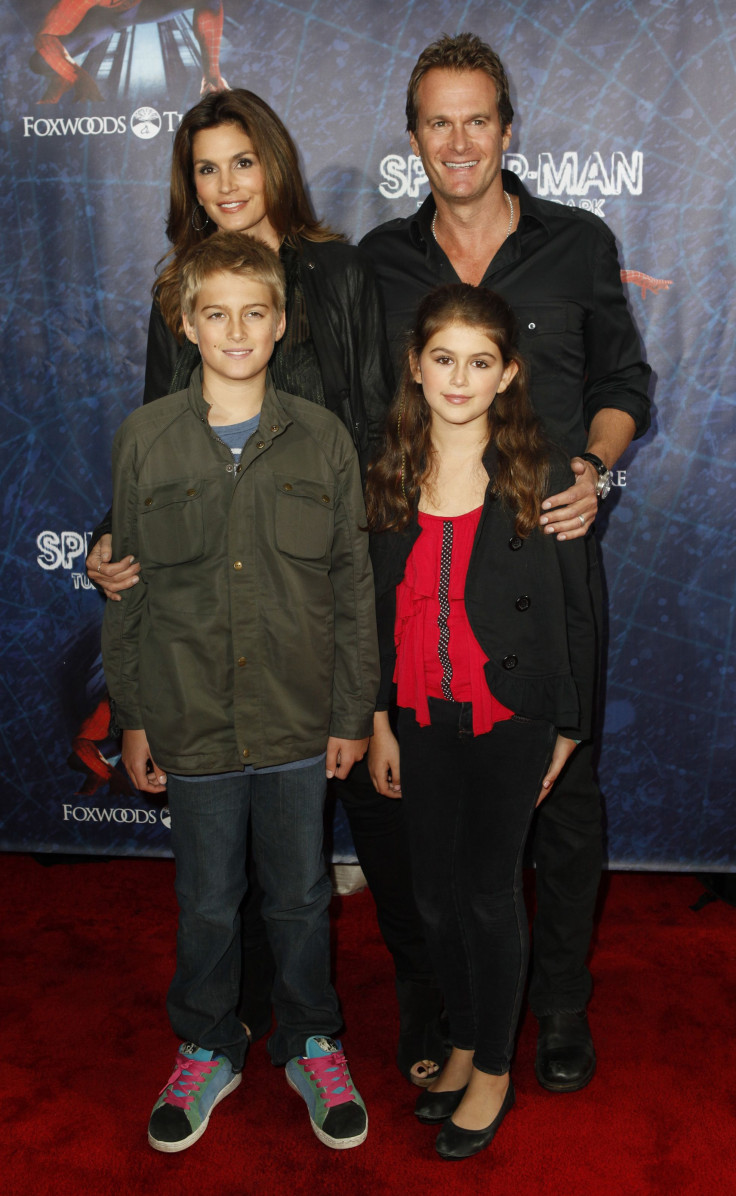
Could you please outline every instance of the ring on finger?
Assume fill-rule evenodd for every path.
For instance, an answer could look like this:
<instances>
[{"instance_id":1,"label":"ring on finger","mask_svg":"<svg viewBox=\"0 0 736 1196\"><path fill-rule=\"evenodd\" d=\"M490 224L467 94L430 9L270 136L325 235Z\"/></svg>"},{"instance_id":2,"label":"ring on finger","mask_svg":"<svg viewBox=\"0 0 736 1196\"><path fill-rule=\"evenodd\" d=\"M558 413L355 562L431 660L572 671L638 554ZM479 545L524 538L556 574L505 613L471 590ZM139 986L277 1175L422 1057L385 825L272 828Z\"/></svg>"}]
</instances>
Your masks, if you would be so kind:
<instances>
[{"instance_id":1,"label":"ring on finger","mask_svg":"<svg viewBox=\"0 0 736 1196\"><path fill-rule=\"evenodd\" d=\"M586 522L586 518L583 514L579 514L578 517L580 521L582 526L584 526Z\"/></svg>"}]
</instances>

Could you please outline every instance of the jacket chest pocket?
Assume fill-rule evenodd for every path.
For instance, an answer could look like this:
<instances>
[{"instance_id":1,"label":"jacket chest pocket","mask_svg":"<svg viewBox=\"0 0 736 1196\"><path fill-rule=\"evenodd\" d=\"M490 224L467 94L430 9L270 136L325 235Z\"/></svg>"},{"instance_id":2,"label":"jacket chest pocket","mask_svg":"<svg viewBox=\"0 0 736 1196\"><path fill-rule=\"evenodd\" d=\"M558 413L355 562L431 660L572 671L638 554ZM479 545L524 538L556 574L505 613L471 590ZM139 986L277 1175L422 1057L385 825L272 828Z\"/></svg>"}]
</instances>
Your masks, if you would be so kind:
<instances>
[{"instance_id":1,"label":"jacket chest pocket","mask_svg":"<svg viewBox=\"0 0 736 1196\"><path fill-rule=\"evenodd\" d=\"M328 553L332 541L334 526L335 486L331 483L301 478L293 475L275 474L274 479L276 489L275 506L275 535L277 548L283 553L300 559L313 560L324 558Z\"/></svg>"},{"instance_id":2,"label":"jacket chest pocket","mask_svg":"<svg viewBox=\"0 0 736 1196\"><path fill-rule=\"evenodd\" d=\"M523 355L531 365L532 375L560 373L565 355L577 353L574 347L577 343L582 353L582 339L584 323L584 310L578 304L566 301L514 307L519 329L519 346Z\"/></svg>"},{"instance_id":3,"label":"jacket chest pocket","mask_svg":"<svg viewBox=\"0 0 736 1196\"><path fill-rule=\"evenodd\" d=\"M184 479L141 490L138 506L138 523L141 559L146 564L156 566L172 566L194 561L203 555L204 545L203 482Z\"/></svg>"}]
</instances>

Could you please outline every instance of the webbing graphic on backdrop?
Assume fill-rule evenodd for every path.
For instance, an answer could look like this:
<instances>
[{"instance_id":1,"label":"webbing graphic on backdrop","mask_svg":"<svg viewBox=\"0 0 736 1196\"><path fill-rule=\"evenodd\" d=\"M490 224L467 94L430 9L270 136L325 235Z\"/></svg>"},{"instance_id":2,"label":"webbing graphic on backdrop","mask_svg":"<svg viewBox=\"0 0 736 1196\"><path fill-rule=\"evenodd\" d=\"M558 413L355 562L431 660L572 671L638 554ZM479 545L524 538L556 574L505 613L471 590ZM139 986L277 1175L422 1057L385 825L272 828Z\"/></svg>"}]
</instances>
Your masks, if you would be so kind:
<instances>
[{"instance_id":1,"label":"webbing graphic on backdrop","mask_svg":"<svg viewBox=\"0 0 736 1196\"><path fill-rule=\"evenodd\" d=\"M256 91L280 113L299 148L315 209L329 223L356 239L378 223L412 213L427 193L426 178L405 134L405 87L420 48L442 33L473 29L498 50L509 72L516 115L505 162L538 197L602 215L617 238L626 295L655 374L653 429L620 460L598 523L610 605L608 661L599 774L606 801L608 861L627 867L736 869L735 733L736 506L736 326L733 300L736 115L731 104L736 35L730 6L712 0L558 6L428 0L314 2L301 7L268 0L78 5L70 31L50 30L51 0L8 0L0 9L4 138L2 297L4 339L0 375L3 416L3 655L1 844L13 849L169 853L166 824L62 814L62 810L151 810L127 789L109 726L98 652L102 601L83 573L88 533L110 504L110 446L114 429L140 401L154 264L167 250L164 232L171 144L182 114L219 80Z\"/></svg>"}]
</instances>

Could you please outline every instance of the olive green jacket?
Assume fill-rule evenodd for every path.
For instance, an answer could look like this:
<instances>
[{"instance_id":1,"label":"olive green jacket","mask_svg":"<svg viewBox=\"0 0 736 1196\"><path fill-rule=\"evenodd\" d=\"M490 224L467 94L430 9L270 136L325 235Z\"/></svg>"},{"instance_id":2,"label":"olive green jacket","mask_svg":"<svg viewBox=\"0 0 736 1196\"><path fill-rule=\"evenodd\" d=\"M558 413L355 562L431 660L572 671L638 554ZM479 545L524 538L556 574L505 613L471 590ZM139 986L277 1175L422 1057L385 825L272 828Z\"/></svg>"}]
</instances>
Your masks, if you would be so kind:
<instances>
[{"instance_id":1,"label":"olive green jacket","mask_svg":"<svg viewBox=\"0 0 736 1196\"><path fill-rule=\"evenodd\" d=\"M134 411L117 431L113 452L113 541L117 556L132 555L141 562L140 582L106 606L103 627L103 662L116 720L122 728L145 728L153 758L164 769L190 775L280 764L313 756L325 750L328 736L356 739L369 735L379 678L372 578L358 460L349 435L338 418L321 407L267 386L258 431L246 444L237 467L229 449L210 429L198 369L187 389Z\"/></svg>"}]
</instances>

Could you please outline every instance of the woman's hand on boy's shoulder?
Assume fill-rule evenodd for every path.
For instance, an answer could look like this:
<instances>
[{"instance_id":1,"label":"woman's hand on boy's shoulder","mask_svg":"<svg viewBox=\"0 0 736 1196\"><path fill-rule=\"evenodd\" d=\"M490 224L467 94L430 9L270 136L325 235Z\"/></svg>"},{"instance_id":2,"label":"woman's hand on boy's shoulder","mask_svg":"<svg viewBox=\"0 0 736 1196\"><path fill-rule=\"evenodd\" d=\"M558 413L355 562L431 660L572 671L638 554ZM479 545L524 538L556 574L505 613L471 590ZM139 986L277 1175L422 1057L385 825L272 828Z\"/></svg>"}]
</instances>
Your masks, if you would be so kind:
<instances>
[{"instance_id":1,"label":"woman's hand on boy's shoulder","mask_svg":"<svg viewBox=\"0 0 736 1196\"><path fill-rule=\"evenodd\" d=\"M106 532L96 543L89 552L85 563L88 576L93 583L102 590L107 598L114 601L120 601L120 591L127 589L138 583L141 564L129 556L118 562L112 562L112 536Z\"/></svg>"},{"instance_id":2,"label":"woman's hand on boy's shoulder","mask_svg":"<svg viewBox=\"0 0 736 1196\"><path fill-rule=\"evenodd\" d=\"M326 775L328 779L336 778L342 780L346 778L354 764L363 758L367 749L369 741L368 737L357 740L347 739L330 736L327 743L326 764Z\"/></svg>"}]
</instances>

